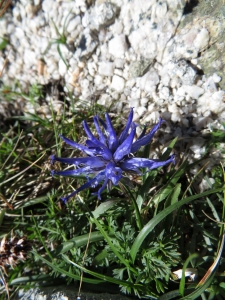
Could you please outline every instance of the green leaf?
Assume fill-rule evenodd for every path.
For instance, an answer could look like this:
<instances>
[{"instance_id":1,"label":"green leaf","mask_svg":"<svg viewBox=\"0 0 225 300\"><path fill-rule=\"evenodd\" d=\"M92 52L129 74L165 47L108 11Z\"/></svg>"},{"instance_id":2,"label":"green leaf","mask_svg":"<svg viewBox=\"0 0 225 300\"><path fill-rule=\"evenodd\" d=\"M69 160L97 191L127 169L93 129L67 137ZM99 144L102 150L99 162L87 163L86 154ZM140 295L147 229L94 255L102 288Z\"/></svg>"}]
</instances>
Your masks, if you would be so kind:
<instances>
[{"instance_id":1,"label":"green leaf","mask_svg":"<svg viewBox=\"0 0 225 300\"><path fill-rule=\"evenodd\" d=\"M82 266L81 266L70 260L69 259L66 255L62 255L63 259L67 262L72 264L83 271L84 272L89 274L104 281L107 281L116 284L133 288L134 289L138 287L142 287L143 286L139 284L135 284L127 281L121 280L101 274L91 271L87 269Z\"/></svg>"},{"instance_id":2,"label":"green leaf","mask_svg":"<svg viewBox=\"0 0 225 300\"><path fill-rule=\"evenodd\" d=\"M168 207L173 204L177 202L179 196L181 191L181 185L180 183L175 186L175 187L168 196L165 202L164 207L164 208Z\"/></svg>"},{"instance_id":3,"label":"green leaf","mask_svg":"<svg viewBox=\"0 0 225 300\"><path fill-rule=\"evenodd\" d=\"M180 178L184 173L186 169L187 165L187 161L184 161L179 168L174 174L171 178L157 193L152 199L151 202L153 202L157 204L159 203L166 198L175 186L175 185Z\"/></svg>"},{"instance_id":4,"label":"green leaf","mask_svg":"<svg viewBox=\"0 0 225 300\"><path fill-rule=\"evenodd\" d=\"M8 44L8 40L4 38L0 38L0 51L1 51L6 48L7 44Z\"/></svg>"},{"instance_id":5,"label":"green leaf","mask_svg":"<svg viewBox=\"0 0 225 300\"><path fill-rule=\"evenodd\" d=\"M204 291L209 287L213 280L215 275L215 273L212 273L211 277L199 288L197 289L193 292L184 297L180 298L183 300L191 300L195 299L200 296L201 296ZM188 291L187 289L184 291Z\"/></svg>"},{"instance_id":6,"label":"green leaf","mask_svg":"<svg viewBox=\"0 0 225 300\"><path fill-rule=\"evenodd\" d=\"M222 282L218 285L222 288L225 289L225 283L223 282Z\"/></svg>"},{"instance_id":7,"label":"green leaf","mask_svg":"<svg viewBox=\"0 0 225 300\"><path fill-rule=\"evenodd\" d=\"M178 137L174 138L167 148L167 149L163 154L160 159L163 160L169 159L168 158L171 152L174 147L174 146L176 143L178 138L176 138Z\"/></svg>"},{"instance_id":8,"label":"green leaf","mask_svg":"<svg viewBox=\"0 0 225 300\"><path fill-rule=\"evenodd\" d=\"M135 274L137 274L137 271L133 268L132 268L127 260L123 258L123 257L119 252L116 247L111 241L111 239L109 235L103 228L101 225L94 216L92 218L91 216L91 221L94 222L97 227L104 237L106 241L107 242L114 253L121 262L123 264Z\"/></svg>"},{"instance_id":9,"label":"green leaf","mask_svg":"<svg viewBox=\"0 0 225 300\"><path fill-rule=\"evenodd\" d=\"M77 248L82 246L87 245L88 241L90 243L99 241L104 240L104 236L98 231L94 231L96 232L92 232L91 235L89 233L87 234L82 235L69 240L70 241L65 242L60 245L54 250L51 253L52 257L55 257L68 251L71 249L76 247ZM109 236L112 236L112 234L109 234Z\"/></svg>"},{"instance_id":10,"label":"green leaf","mask_svg":"<svg viewBox=\"0 0 225 300\"><path fill-rule=\"evenodd\" d=\"M108 250L104 249L96 256L95 257L93 260L92 264L93 266L97 266L101 264L101 263L108 255L107 251Z\"/></svg>"},{"instance_id":11,"label":"green leaf","mask_svg":"<svg viewBox=\"0 0 225 300\"><path fill-rule=\"evenodd\" d=\"M181 191L181 185L180 183L175 186L175 187L168 196L165 202L164 207L165 208L166 208L177 202ZM172 216L167 216L164 221L164 225L163 223L164 228L170 228L170 225L173 220L174 219L170 217Z\"/></svg>"},{"instance_id":12,"label":"green leaf","mask_svg":"<svg viewBox=\"0 0 225 300\"><path fill-rule=\"evenodd\" d=\"M31 254L32 252L34 256L45 263L46 264L50 266L53 270L60 273L61 274L63 274L71 278L76 280L80 280L80 276L79 275L71 274L70 272L66 271L65 270L57 266L55 261L55 264L49 261L40 255L35 251L31 251ZM83 277L82 276L82 280L85 282L86 282L94 284L98 284L104 281L102 280L91 279Z\"/></svg>"},{"instance_id":13,"label":"green leaf","mask_svg":"<svg viewBox=\"0 0 225 300\"><path fill-rule=\"evenodd\" d=\"M145 201L145 198L157 174L157 171L154 170L147 173L145 173L149 175L145 178L143 185L140 188L138 192L136 198L137 196L136 200L139 210L141 210L143 202Z\"/></svg>"},{"instance_id":14,"label":"green leaf","mask_svg":"<svg viewBox=\"0 0 225 300\"><path fill-rule=\"evenodd\" d=\"M47 275L39 274L41 275L33 275L21 277L14 279L8 284L11 285L18 285L22 283L28 283L41 281L45 281L45 282L51 279L51 276Z\"/></svg>"},{"instance_id":15,"label":"green leaf","mask_svg":"<svg viewBox=\"0 0 225 300\"><path fill-rule=\"evenodd\" d=\"M0 209L0 227L3 221L6 210L7 209Z\"/></svg>"},{"instance_id":16,"label":"green leaf","mask_svg":"<svg viewBox=\"0 0 225 300\"><path fill-rule=\"evenodd\" d=\"M94 217L97 219L100 215L104 213L114 205L120 201L118 200L112 200L102 203L92 212Z\"/></svg>"},{"instance_id":17,"label":"green leaf","mask_svg":"<svg viewBox=\"0 0 225 300\"><path fill-rule=\"evenodd\" d=\"M225 187L211 190L186 198L185 198L178 202L168 207L162 211L147 223L140 232L136 238L133 244L130 252L133 262L135 261L137 253L139 250L143 242L148 235L155 227L158 224L167 216L175 210L181 207L182 205L187 204L192 201L197 199L214 193L221 192L225 189L223 188Z\"/></svg>"},{"instance_id":18,"label":"green leaf","mask_svg":"<svg viewBox=\"0 0 225 300\"><path fill-rule=\"evenodd\" d=\"M175 291L171 291L158 298L158 300L168 300L176 298L174 299L177 299L175 300L180 299L180 294L179 290L173 290ZM192 293L190 292L194 291L194 289L189 289L184 291L187 292L184 294Z\"/></svg>"},{"instance_id":19,"label":"green leaf","mask_svg":"<svg viewBox=\"0 0 225 300\"><path fill-rule=\"evenodd\" d=\"M59 44L58 43L57 48L58 52L60 57L66 66L68 70L69 66L66 62L62 54Z\"/></svg>"},{"instance_id":20,"label":"green leaf","mask_svg":"<svg viewBox=\"0 0 225 300\"><path fill-rule=\"evenodd\" d=\"M182 272L182 276L179 287L179 291L182 296L184 296L185 284L185 271L190 261L195 258L199 257L199 255L195 253L191 255L190 255L186 261L185 262L183 266Z\"/></svg>"}]
</instances>

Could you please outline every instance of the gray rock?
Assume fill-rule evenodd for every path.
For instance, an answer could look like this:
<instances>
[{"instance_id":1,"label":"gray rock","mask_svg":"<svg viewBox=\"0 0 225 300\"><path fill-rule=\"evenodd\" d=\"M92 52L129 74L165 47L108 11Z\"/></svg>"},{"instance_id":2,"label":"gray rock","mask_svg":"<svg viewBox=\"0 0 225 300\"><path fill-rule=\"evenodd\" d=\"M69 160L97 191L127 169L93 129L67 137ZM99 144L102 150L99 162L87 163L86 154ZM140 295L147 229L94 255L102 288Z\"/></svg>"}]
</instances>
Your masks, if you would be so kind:
<instances>
[{"instance_id":1,"label":"gray rock","mask_svg":"<svg viewBox=\"0 0 225 300\"><path fill-rule=\"evenodd\" d=\"M153 61L154 60L145 59L141 59L143 60L136 61L132 61L130 64L129 68L130 78L134 78L143 76L151 65Z\"/></svg>"},{"instance_id":2,"label":"gray rock","mask_svg":"<svg viewBox=\"0 0 225 300\"><path fill-rule=\"evenodd\" d=\"M118 9L116 5L112 3L107 1L108 2L104 2L99 5L95 5L90 11L87 11L82 21L84 26L87 27L89 26L92 30L98 30L113 23L118 12Z\"/></svg>"},{"instance_id":3,"label":"gray rock","mask_svg":"<svg viewBox=\"0 0 225 300\"><path fill-rule=\"evenodd\" d=\"M13 300L77 300L78 290L72 286L60 286L58 287L35 288L30 289L29 291L19 290L16 297L13 298ZM119 294L99 293L91 293L86 291L82 292L80 296L80 300L131 300L134 298L124 296Z\"/></svg>"}]
</instances>

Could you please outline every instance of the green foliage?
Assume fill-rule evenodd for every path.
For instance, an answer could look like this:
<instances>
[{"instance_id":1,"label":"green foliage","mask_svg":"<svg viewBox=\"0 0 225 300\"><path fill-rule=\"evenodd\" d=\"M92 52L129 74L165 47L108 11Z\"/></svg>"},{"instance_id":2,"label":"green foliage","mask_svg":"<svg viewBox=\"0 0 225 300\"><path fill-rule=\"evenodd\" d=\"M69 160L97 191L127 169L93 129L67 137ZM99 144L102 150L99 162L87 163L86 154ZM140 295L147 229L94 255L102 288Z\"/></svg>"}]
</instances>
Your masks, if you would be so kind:
<instances>
[{"instance_id":1,"label":"green foliage","mask_svg":"<svg viewBox=\"0 0 225 300\"><path fill-rule=\"evenodd\" d=\"M8 43L8 40L4 38L1 38L0 36L0 51L4 50L6 47Z\"/></svg>"},{"instance_id":2,"label":"green foliage","mask_svg":"<svg viewBox=\"0 0 225 300\"><path fill-rule=\"evenodd\" d=\"M81 121L85 119L89 122L96 113L101 114L104 108L96 105L87 110L72 104L58 119L52 108L52 119L44 119L34 112L11 119L11 129L1 131L0 168L0 194L2 201L2 213L1 236L12 232L20 236L27 236L33 247L25 263L18 264L14 270L9 270L8 283L10 287L40 285L46 282L50 284L57 281L78 284L83 273L82 281L90 285L105 285L112 294L117 286L122 293L157 299L181 299L191 293L191 299L197 299L201 293L211 299L217 299L225 294L223 279L225 264L225 260L222 255L213 274L202 286L196 287L214 261L220 245L222 225L213 221L224 222L224 176L221 166L215 166L207 173L197 174L209 182L209 190L200 193L193 183L195 178L189 172L190 165L186 161L146 173L140 178L127 177L121 186L112 190L110 194L106 191L102 195L103 199L100 203L92 193L95 189L85 190L65 206L60 202L60 197L78 187L83 181L82 177L77 179L61 177L53 180L50 175L50 168L60 168L59 163L52 167L49 163L49 155L59 153L65 156L75 157L79 153L64 146L58 139L59 132L79 142L82 137ZM199 275L197 281L190 283L182 277L181 281L173 279L172 272L184 268L197 268ZM34 84L24 97L35 106L43 95L42 87ZM176 140L172 140L167 149L161 149L165 160L173 150ZM146 147L143 151L143 156L149 157L151 147ZM209 173L217 180L213 186L210 182ZM11 91L11 96L18 97L17 91ZM187 181L187 174L191 177L191 181Z\"/></svg>"},{"instance_id":3,"label":"green foliage","mask_svg":"<svg viewBox=\"0 0 225 300\"><path fill-rule=\"evenodd\" d=\"M69 66L62 54L61 50L60 45L64 45L67 46L67 40L65 32L66 28L68 24L68 19L71 13L70 11L69 13L65 19L65 21L63 27L62 33L59 32L59 30L56 25L54 21L52 19L52 23L54 27L56 33L58 37L58 38L50 42L43 54L44 55L46 54L49 49L53 44L57 44L57 50L59 54L60 57L68 69L69 67Z\"/></svg>"}]
</instances>

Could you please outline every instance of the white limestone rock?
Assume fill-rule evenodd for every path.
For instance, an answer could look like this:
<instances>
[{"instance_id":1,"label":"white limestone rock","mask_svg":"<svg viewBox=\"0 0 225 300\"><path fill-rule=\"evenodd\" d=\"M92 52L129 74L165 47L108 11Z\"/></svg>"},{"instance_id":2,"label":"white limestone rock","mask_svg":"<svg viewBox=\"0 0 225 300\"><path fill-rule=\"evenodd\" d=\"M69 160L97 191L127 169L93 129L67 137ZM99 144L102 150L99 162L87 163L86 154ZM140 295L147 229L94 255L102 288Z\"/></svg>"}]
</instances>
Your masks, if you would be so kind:
<instances>
[{"instance_id":1,"label":"white limestone rock","mask_svg":"<svg viewBox=\"0 0 225 300\"><path fill-rule=\"evenodd\" d=\"M196 158L200 158L203 153L204 155L205 150L205 146L204 146L206 142L205 139L204 139L200 137L197 137L192 140L192 144L189 148L193 151L195 159Z\"/></svg>"},{"instance_id":2,"label":"white limestone rock","mask_svg":"<svg viewBox=\"0 0 225 300\"><path fill-rule=\"evenodd\" d=\"M110 54L117 58L121 58L123 57L125 52L127 51L128 47L126 42L125 35L123 34L119 34L121 35L117 35L112 39L110 40L108 46L108 50Z\"/></svg>"},{"instance_id":3,"label":"white limestone rock","mask_svg":"<svg viewBox=\"0 0 225 300\"><path fill-rule=\"evenodd\" d=\"M204 89L196 85L182 85L177 91L177 95L182 96L183 96L187 95L193 99L198 99L205 91Z\"/></svg>"},{"instance_id":4,"label":"white limestone rock","mask_svg":"<svg viewBox=\"0 0 225 300\"><path fill-rule=\"evenodd\" d=\"M129 40L134 51L145 58L146 59L153 59L156 57L157 51L157 45L151 35L151 30L150 30L152 25L150 21L147 23L131 33L129 36Z\"/></svg>"},{"instance_id":5,"label":"white limestone rock","mask_svg":"<svg viewBox=\"0 0 225 300\"><path fill-rule=\"evenodd\" d=\"M202 96L197 99L197 106L198 104L197 110L199 113L203 113L208 110L216 114L218 114L225 110L225 104L223 101L225 94L225 92L223 91L218 91L214 93L209 92L205 92Z\"/></svg>"},{"instance_id":6,"label":"white limestone rock","mask_svg":"<svg viewBox=\"0 0 225 300\"><path fill-rule=\"evenodd\" d=\"M67 67L65 63L62 59L60 59L58 65L58 71L61 76L65 76L65 75L67 71Z\"/></svg>"},{"instance_id":7,"label":"white limestone rock","mask_svg":"<svg viewBox=\"0 0 225 300\"><path fill-rule=\"evenodd\" d=\"M213 187L211 186L215 183L215 179L213 178L208 178L209 182L207 180L203 179L202 180L200 184L199 183L199 188L201 193Z\"/></svg>"},{"instance_id":8,"label":"white limestone rock","mask_svg":"<svg viewBox=\"0 0 225 300\"><path fill-rule=\"evenodd\" d=\"M143 116L144 114L147 110L145 107L141 106L139 106L136 110L137 114L138 112L139 117Z\"/></svg>"},{"instance_id":9,"label":"white limestone rock","mask_svg":"<svg viewBox=\"0 0 225 300\"><path fill-rule=\"evenodd\" d=\"M95 62L88 62L87 65L88 70L90 75L94 77L97 71L97 66Z\"/></svg>"},{"instance_id":10,"label":"white limestone rock","mask_svg":"<svg viewBox=\"0 0 225 300\"><path fill-rule=\"evenodd\" d=\"M97 102L99 104L105 106L110 106L112 102L112 99L110 95L108 94L102 94Z\"/></svg>"},{"instance_id":11,"label":"white limestone rock","mask_svg":"<svg viewBox=\"0 0 225 300\"><path fill-rule=\"evenodd\" d=\"M98 73L103 76L113 76L115 65L114 67L114 63L110 62L99 62L98 67Z\"/></svg>"},{"instance_id":12,"label":"white limestone rock","mask_svg":"<svg viewBox=\"0 0 225 300\"><path fill-rule=\"evenodd\" d=\"M170 75L172 77L179 77L181 81L184 85L191 85L195 82L196 76L196 70L185 60L183 59L179 61L178 62L174 61L169 62L169 63L161 73L163 74L167 71Z\"/></svg>"},{"instance_id":13,"label":"white limestone rock","mask_svg":"<svg viewBox=\"0 0 225 300\"><path fill-rule=\"evenodd\" d=\"M211 92L213 92L217 91L217 86L213 78L213 76L210 76L203 84L202 86L206 89L204 90L207 90Z\"/></svg>"},{"instance_id":14,"label":"white limestone rock","mask_svg":"<svg viewBox=\"0 0 225 300\"><path fill-rule=\"evenodd\" d=\"M168 87L163 86L160 90L159 93L159 97L165 100L168 100L170 95L170 91Z\"/></svg>"},{"instance_id":15,"label":"white limestone rock","mask_svg":"<svg viewBox=\"0 0 225 300\"><path fill-rule=\"evenodd\" d=\"M116 68L123 69L124 67L125 62L124 59L118 58L116 58L114 62Z\"/></svg>"},{"instance_id":16,"label":"white limestone rock","mask_svg":"<svg viewBox=\"0 0 225 300\"><path fill-rule=\"evenodd\" d=\"M225 107L224 99L225 95L225 91L220 90L222 91L218 91L214 93L213 92L212 98L209 104L209 107L212 112L216 114L219 114L220 112L224 111Z\"/></svg>"},{"instance_id":17,"label":"white limestone rock","mask_svg":"<svg viewBox=\"0 0 225 300\"><path fill-rule=\"evenodd\" d=\"M159 78L158 74L154 68L151 68L144 76L137 78L136 83L137 87L141 87L140 88L148 93L153 93L155 91L156 87L156 86L159 82Z\"/></svg>"},{"instance_id":18,"label":"white limestone rock","mask_svg":"<svg viewBox=\"0 0 225 300\"><path fill-rule=\"evenodd\" d=\"M122 92L125 86L125 82L124 78L121 77L117 75L114 75L112 79L112 82L110 87L112 88L110 89L113 89L119 92Z\"/></svg>"},{"instance_id":19,"label":"white limestone rock","mask_svg":"<svg viewBox=\"0 0 225 300\"><path fill-rule=\"evenodd\" d=\"M80 23L81 25L81 20L80 16L77 16L75 17L71 20L70 21L68 24L68 26L66 28L67 32L71 34Z\"/></svg>"},{"instance_id":20,"label":"white limestone rock","mask_svg":"<svg viewBox=\"0 0 225 300\"><path fill-rule=\"evenodd\" d=\"M222 79L218 74L214 73L212 76L215 83L219 83L221 80Z\"/></svg>"},{"instance_id":21,"label":"white limestone rock","mask_svg":"<svg viewBox=\"0 0 225 300\"><path fill-rule=\"evenodd\" d=\"M209 33L207 29L206 28L202 28L200 32L197 35L193 43L196 49L199 49L197 50L201 51L207 47L209 42Z\"/></svg>"},{"instance_id":22,"label":"white limestone rock","mask_svg":"<svg viewBox=\"0 0 225 300\"><path fill-rule=\"evenodd\" d=\"M144 121L147 123L150 123L150 125L153 124L157 123L159 120L160 115L158 111L152 111L150 114L144 117Z\"/></svg>"},{"instance_id":23,"label":"white limestone rock","mask_svg":"<svg viewBox=\"0 0 225 300\"><path fill-rule=\"evenodd\" d=\"M99 5L95 5L90 11L87 10L82 20L83 26L85 27L89 27L93 30L98 30L103 27L109 25L113 23L118 11L117 7L114 3L106 1L108 2L104 2Z\"/></svg>"}]
</instances>

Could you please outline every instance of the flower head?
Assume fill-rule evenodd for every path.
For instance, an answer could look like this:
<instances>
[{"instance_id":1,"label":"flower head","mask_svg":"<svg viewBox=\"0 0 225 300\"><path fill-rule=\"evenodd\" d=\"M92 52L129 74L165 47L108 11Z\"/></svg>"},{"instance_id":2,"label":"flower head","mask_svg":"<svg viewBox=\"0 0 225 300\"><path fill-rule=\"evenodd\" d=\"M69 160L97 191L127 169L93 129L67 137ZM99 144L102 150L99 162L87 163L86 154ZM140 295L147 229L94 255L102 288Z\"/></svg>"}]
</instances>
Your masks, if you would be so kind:
<instances>
[{"instance_id":1,"label":"flower head","mask_svg":"<svg viewBox=\"0 0 225 300\"><path fill-rule=\"evenodd\" d=\"M99 201L101 198L101 193L109 184L117 185L123 176L123 172L134 172L140 175L142 174L140 168L145 168L151 170L166 165L171 162L175 162L175 156L171 155L167 160L163 161L152 159L134 157L134 153L138 151L141 147L150 143L155 133L163 122L161 118L157 124L152 128L150 132L146 134L146 126L137 140L133 142L136 131L136 125L133 121L133 107L130 112L125 128L119 136L117 136L110 119L109 115L106 112L104 121L97 116L94 117L94 124L99 138L96 138L90 129L86 121L83 121L83 126L87 136L86 145L79 144L61 135L60 136L67 144L77 149L86 154L86 157L74 158L62 158L54 156L51 156L52 163L56 161L73 165L77 167L73 170L59 171L52 171L52 175L71 176L85 175L87 178L87 182L69 195L61 199L66 203L68 199L72 197L79 192L90 187L95 187L102 183L102 184L97 193Z\"/></svg>"}]
</instances>

